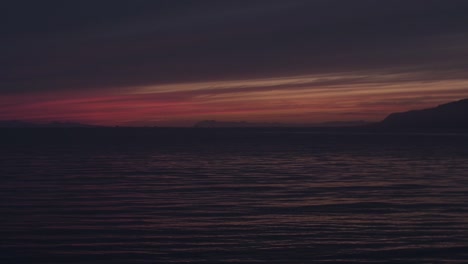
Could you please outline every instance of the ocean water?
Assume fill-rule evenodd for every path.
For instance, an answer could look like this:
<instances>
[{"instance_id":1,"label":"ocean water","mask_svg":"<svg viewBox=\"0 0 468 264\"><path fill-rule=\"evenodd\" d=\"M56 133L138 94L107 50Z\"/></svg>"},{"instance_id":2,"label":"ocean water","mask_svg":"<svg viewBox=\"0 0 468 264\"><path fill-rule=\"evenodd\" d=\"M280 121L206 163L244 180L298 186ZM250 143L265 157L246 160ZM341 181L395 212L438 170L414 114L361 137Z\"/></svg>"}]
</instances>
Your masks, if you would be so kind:
<instances>
[{"instance_id":1,"label":"ocean water","mask_svg":"<svg viewBox=\"0 0 468 264\"><path fill-rule=\"evenodd\" d=\"M104 129L4 129L0 131L0 263L465 263L468 259L468 134L382 134L321 131L302 129Z\"/></svg>"}]
</instances>

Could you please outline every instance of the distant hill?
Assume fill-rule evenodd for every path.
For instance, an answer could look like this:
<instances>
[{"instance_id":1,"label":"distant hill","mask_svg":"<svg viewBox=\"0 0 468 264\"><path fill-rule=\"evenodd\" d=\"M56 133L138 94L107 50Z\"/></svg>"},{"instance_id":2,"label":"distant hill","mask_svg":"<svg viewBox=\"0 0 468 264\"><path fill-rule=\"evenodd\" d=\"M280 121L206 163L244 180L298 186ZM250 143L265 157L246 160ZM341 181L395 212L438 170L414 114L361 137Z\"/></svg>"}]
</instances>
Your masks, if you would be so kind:
<instances>
[{"instance_id":1,"label":"distant hill","mask_svg":"<svg viewBox=\"0 0 468 264\"><path fill-rule=\"evenodd\" d=\"M356 127L363 126L371 124L371 122L360 120L358 121L340 121L328 122L320 123L310 124L307 126L318 127Z\"/></svg>"},{"instance_id":2,"label":"distant hill","mask_svg":"<svg viewBox=\"0 0 468 264\"><path fill-rule=\"evenodd\" d=\"M20 127L30 128L35 127L95 127L97 126L71 122L56 122L58 121L47 123L37 123L29 122L18 120L7 120L1 121L0 119L0 127L4 127L2 128L9 127L11 128Z\"/></svg>"},{"instance_id":3,"label":"distant hill","mask_svg":"<svg viewBox=\"0 0 468 264\"><path fill-rule=\"evenodd\" d=\"M241 121L239 122L230 122L211 120L205 120L203 121L197 122L194 126L194 127L203 128L220 128L227 127L225 128L232 127L283 127L286 125L279 123L258 123Z\"/></svg>"},{"instance_id":4,"label":"distant hill","mask_svg":"<svg viewBox=\"0 0 468 264\"><path fill-rule=\"evenodd\" d=\"M230 122L211 120L201 121L196 123L193 127L206 128L216 128L229 127L233 128L242 127L354 127L363 126L369 124L368 122L364 121L351 121L316 123L300 123L296 124L280 123L275 122L273 123L263 122L265 123L259 122L261 123L241 121L237 122Z\"/></svg>"},{"instance_id":5,"label":"distant hill","mask_svg":"<svg viewBox=\"0 0 468 264\"><path fill-rule=\"evenodd\" d=\"M215 128L220 127L323 127L338 128L353 127L367 129L388 130L428 130L432 131L463 130L468 130L468 99L464 99L457 101L443 104L433 108L396 113L392 113L381 122L371 124L363 121L345 122L333 122L310 124L293 124L271 123L232 122L224 122L212 120L201 121L195 124L195 127Z\"/></svg>"},{"instance_id":6,"label":"distant hill","mask_svg":"<svg viewBox=\"0 0 468 264\"><path fill-rule=\"evenodd\" d=\"M453 129L468 129L468 99L464 99L462 100L440 105L434 108L419 110L415 110L404 112L391 114L376 126L380 128L397 129L436 129L440 130Z\"/></svg>"},{"instance_id":7,"label":"distant hill","mask_svg":"<svg viewBox=\"0 0 468 264\"><path fill-rule=\"evenodd\" d=\"M5 120L1 121L0 119L0 127L37 127L37 124L32 123L23 121L15 120Z\"/></svg>"}]
</instances>

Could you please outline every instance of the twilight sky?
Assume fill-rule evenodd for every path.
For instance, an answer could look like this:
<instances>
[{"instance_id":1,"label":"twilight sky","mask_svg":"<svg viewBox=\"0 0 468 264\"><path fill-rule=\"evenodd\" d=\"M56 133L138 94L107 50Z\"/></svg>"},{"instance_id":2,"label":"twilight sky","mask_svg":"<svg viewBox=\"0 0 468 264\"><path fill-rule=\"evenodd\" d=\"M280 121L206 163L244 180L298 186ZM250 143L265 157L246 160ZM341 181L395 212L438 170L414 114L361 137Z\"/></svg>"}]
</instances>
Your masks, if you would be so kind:
<instances>
[{"instance_id":1,"label":"twilight sky","mask_svg":"<svg viewBox=\"0 0 468 264\"><path fill-rule=\"evenodd\" d=\"M2 2L0 10L0 120L20 119L39 122L70 121L104 125L159 125L182 126L203 120L303 123L361 120L377 121L392 112L423 108L468 97L468 1L464 0L228 0L150 0L146 1L102 0L56 1L14 0Z\"/></svg>"}]
</instances>

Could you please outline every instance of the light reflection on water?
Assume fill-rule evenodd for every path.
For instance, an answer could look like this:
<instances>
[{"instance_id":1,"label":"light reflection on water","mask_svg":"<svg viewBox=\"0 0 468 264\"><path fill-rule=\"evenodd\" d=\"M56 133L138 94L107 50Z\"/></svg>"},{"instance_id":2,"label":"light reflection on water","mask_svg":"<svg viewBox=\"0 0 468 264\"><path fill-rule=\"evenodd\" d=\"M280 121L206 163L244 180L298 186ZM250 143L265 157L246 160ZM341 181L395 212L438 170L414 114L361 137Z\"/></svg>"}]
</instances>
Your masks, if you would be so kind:
<instances>
[{"instance_id":1,"label":"light reflection on water","mask_svg":"<svg viewBox=\"0 0 468 264\"><path fill-rule=\"evenodd\" d=\"M55 135L31 135L23 131L11 141L2 141L1 166L2 258L4 263L23 261L50 263L103 263L182 263L219 262L234 263L387 262L433 262L463 263L468 257L468 137L464 135L337 135L284 132L263 134L247 131L208 135L189 130L167 133L134 130L119 132L109 137L109 131L94 131L81 137L77 131L65 131L70 134L65 138Z\"/></svg>"}]
</instances>

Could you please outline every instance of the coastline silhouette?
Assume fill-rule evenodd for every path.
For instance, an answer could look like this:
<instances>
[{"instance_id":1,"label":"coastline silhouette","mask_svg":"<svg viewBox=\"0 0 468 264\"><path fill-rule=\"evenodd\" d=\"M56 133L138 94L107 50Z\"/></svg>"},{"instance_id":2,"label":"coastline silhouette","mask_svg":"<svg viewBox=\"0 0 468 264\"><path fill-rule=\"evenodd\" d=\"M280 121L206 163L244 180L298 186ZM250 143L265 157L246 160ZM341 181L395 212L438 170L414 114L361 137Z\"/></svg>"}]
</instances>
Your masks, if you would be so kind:
<instances>
[{"instance_id":1,"label":"coastline silhouette","mask_svg":"<svg viewBox=\"0 0 468 264\"><path fill-rule=\"evenodd\" d=\"M241 127L297 127L325 128L348 129L371 129L376 132L388 130L463 130L468 129L468 99L463 99L458 101L454 101L431 108L416 110L411 110L404 112L391 113L381 121L376 123L369 123L364 121L344 122L330 122L314 124L296 124L268 123L234 122L227 122L212 120L201 121L195 124L194 127L209 128L223 128L230 127L234 128Z\"/></svg>"},{"instance_id":2,"label":"coastline silhouette","mask_svg":"<svg viewBox=\"0 0 468 264\"><path fill-rule=\"evenodd\" d=\"M230 121L205 120L197 122L192 126L195 128L305 128L352 129L370 129L375 132L401 130L464 130L468 129L468 98L443 104L431 108L416 110L411 110L404 112L398 112L390 114L380 122L373 123L360 120L358 121L339 121L319 123L306 123L294 124L275 122L264 122ZM55 121L47 123L36 123L19 120L0 120L0 128L66 128L81 128L85 127L94 128L103 126L92 125L74 122L69 122Z\"/></svg>"}]
</instances>

